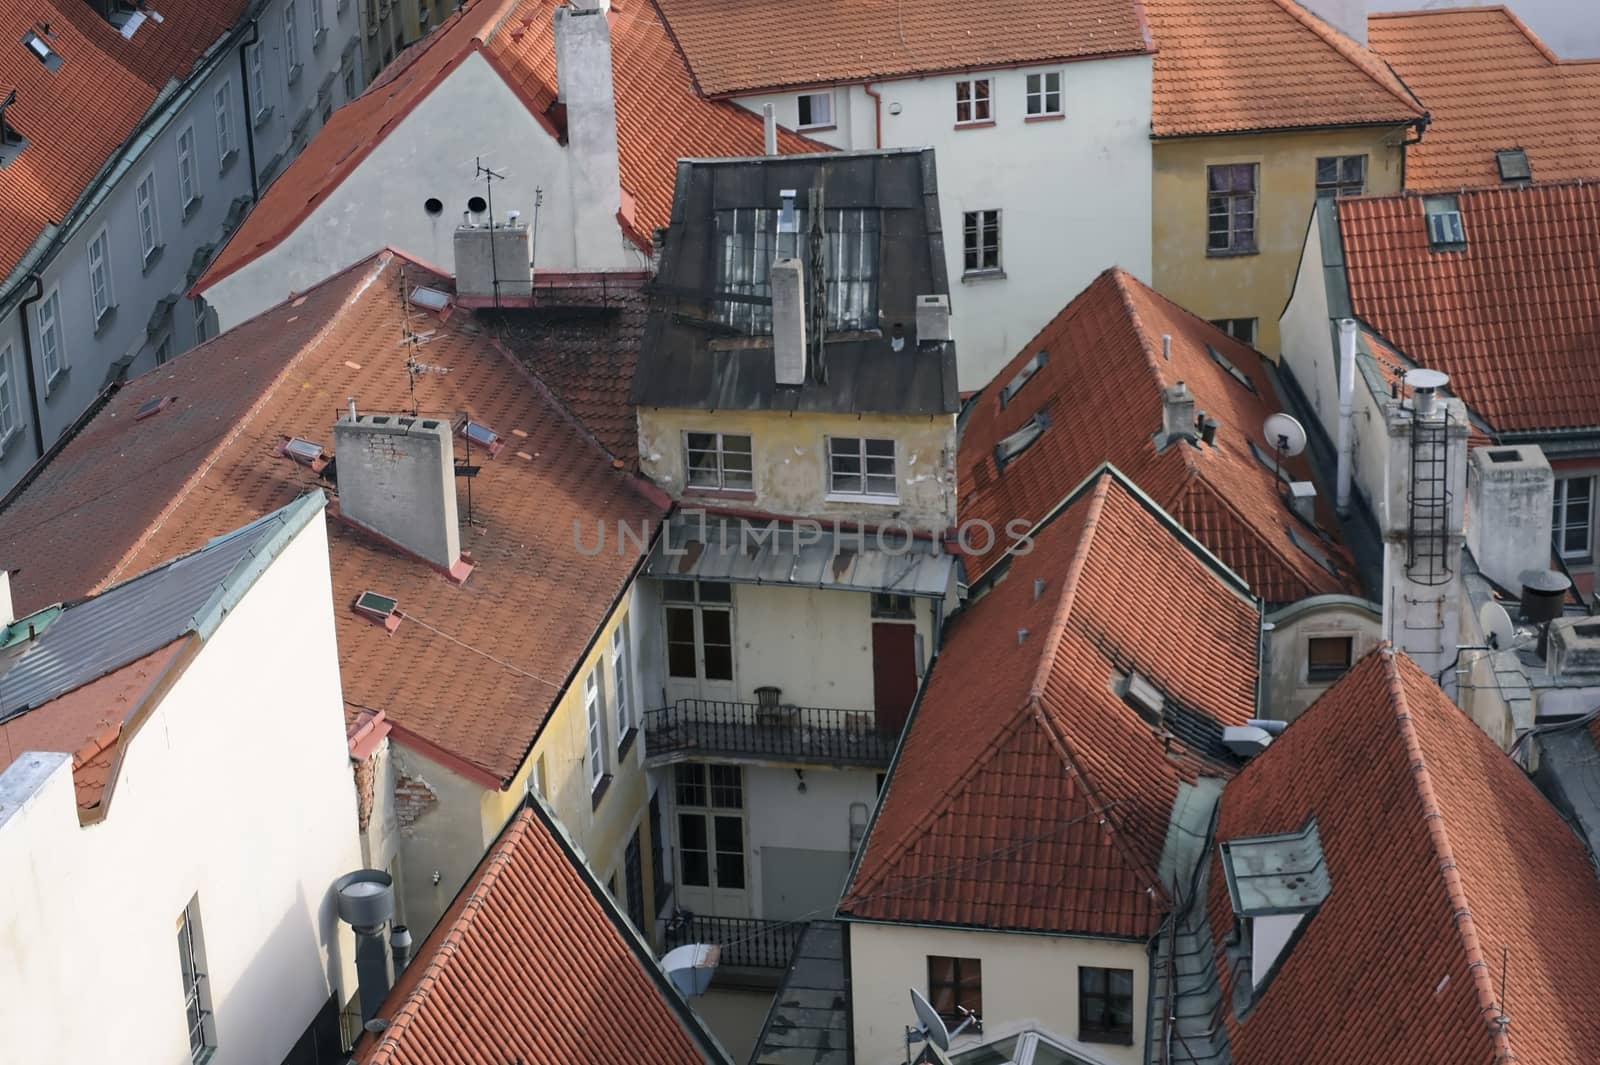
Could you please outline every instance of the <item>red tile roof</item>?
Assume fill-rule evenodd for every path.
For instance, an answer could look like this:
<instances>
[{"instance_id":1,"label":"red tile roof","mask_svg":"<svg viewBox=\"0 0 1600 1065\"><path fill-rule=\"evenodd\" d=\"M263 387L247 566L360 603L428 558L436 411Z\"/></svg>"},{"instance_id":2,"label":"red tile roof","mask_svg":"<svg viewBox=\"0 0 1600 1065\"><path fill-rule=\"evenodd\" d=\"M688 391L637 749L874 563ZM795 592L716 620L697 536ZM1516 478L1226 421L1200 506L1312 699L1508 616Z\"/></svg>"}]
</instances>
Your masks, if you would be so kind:
<instances>
[{"instance_id":1,"label":"red tile roof","mask_svg":"<svg viewBox=\"0 0 1600 1065\"><path fill-rule=\"evenodd\" d=\"M1132 666L1163 690L1171 700L1217 725L1242 724L1253 715L1258 613L1240 586L1220 573L1198 548L1117 476L1104 474L1040 534L1031 553L1014 557L1004 578L955 618L897 757L879 813L839 911L860 918L1143 938L1153 933L1169 903L1156 874L1179 781L1228 773L1229 765L1161 736L1110 689L1113 675Z\"/></svg>"},{"instance_id":2,"label":"red tile roof","mask_svg":"<svg viewBox=\"0 0 1600 1065\"><path fill-rule=\"evenodd\" d=\"M592 531L598 521L653 524L665 511L665 500L642 482L612 467L611 457L465 313L432 323L426 361L451 372L419 376L415 394L421 410L472 415L509 441L473 482L473 525L461 535L477 566L465 585L453 585L432 569L333 519L328 527L344 694L348 710L384 709L398 740L454 757L463 771L489 785L512 777L586 645L639 562L633 550L583 557L574 545L574 524ZM350 395L366 410L410 410L412 393L401 347L401 284L447 284L385 252L128 384L0 514L0 540L15 546L9 562L24 568L13 586L20 610L86 592L188 549L293 500L318 481L315 473L275 453L284 436L301 436L331 447L331 425ZM392 636L348 608L360 592L371 589L396 598L405 620ZM157 417L135 422L131 416L146 400L162 394L178 398Z\"/></svg>"},{"instance_id":3,"label":"red tile roof","mask_svg":"<svg viewBox=\"0 0 1600 1065\"><path fill-rule=\"evenodd\" d=\"M1369 16L1369 43L1426 103L1433 119L1420 142L1405 148L1405 185L1414 191L1500 183L1495 150L1521 147L1526 151L1534 179L1541 181L1600 176L1600 60L1560 61L1505 7L1456 8Z\"/></svg>"},{"instance_id":4,"label":"red tile roof","mask_svg":"<svg viewBox=\"0 0 1600 1065\"><path fill-rule=\"evenodd\" d=\"M170 79L187 77L197 59L241 17L245 0L162 0L163 22L146 21L129 40L80 0L0 0L0 47L7 49L0 98L14 88L17 100L5 111L6 122L28 140L23 152L5 166L0 185L0 277L10 272L47 224L61 222L107 160L134 130ZM46 41L63 61L52 73L20 41L46 22L53 36Z\"/></svg>"},{"instance_id":5,"label":"red tile roof","mask_svg":"<svg viewBox=\"0 0 1600 1065\"><path fill-rule=\"evenodd\" d=\"M581 860L560 837L560 830L544 812L524 809L512 819L377 1012L391 1023L381 1035L363 1035L352 1056L359 1065L473 1065L557 1062L647 1062L651 1065L686 1065L726 1060L692 1016L598 887L579 867Z\"/></svg>"},{"instance_id":6,"label":"red tile roof","mask_svg":"<svg viewBox=\"0 0 1600 1065\"><path fill-rule=\"evenodd\" d=\"M786 0L744 0L736 5L709 0L656 0L702 91L717 96L801 86L907 77L931 72L1147 53L1151 48L1138 0L1077 0L1070 4L1041 0L1028 0L999 9L983 10L957 0L935 0L884 5L842 0L812 0L801 19Z\"/></svg>"},{"instance_id":7,"label":"red tile roof","mask_svg":"<svg viewBox=\"0 0 1600 1065\"><path fill-rule=\"evenodd\" d=\"M195 286L201 291L255 259L288 236L442 80L473 52L482 52L551 136L565 139L560 116L555 113L556 79L552 25L555 0L472 0L399 61L406 65L374 83L362 96L340 109L267 192ZM631 227L647 241L651 229L668 224L678 157L759 155L763 147L762 118L733 104L706 100L695 91L686 68L654 11L640 0L614 4L611 20L620 176L625 199L632 197ZM783 153L827 150L826 146L781 129L778 146Z\"/></svg>"},{"instance_id":8,"label":"red tile roof","mask_svg":"<svg viewBox=\"0 0 1600 1065\"><path fill-rule=\"evenodd\" d=\"M1424 114L1423 107L1380 58L1292 0L1144 0L1156 46L1152 101L1152 130L1156 137L1313 127L1412 123Z\"/></svg>"},{"instance_id":9,"label":"red tile roof","mask_svg":"<svg viewBox=\"0 0 1600 1065\"><path fill-rule=\"evenodd\" d=\"M1384 648L1367 656L1240 773L1223 792L1217 840L1300 830L1314 815L1332 890L1291 943L1270 981L1242 1022L1223 1006L1236 1065L1317 1065L1354 1062L1575 1063L1600 1060L1600 1016L1587 1006L1587 990L1600 982L1600 959L1591 947L1600 933L1600 889L1584 845L1517 766L1409 660ZM1215 862L1209 884L1211 932L1217 941L1224 1003L1231 1001L1233 973L1222 957L1222 942L1233 930L1233 915L1220 865ZM1511 1021L1505 1035L1496 1037L1493 1022L1503 1008Z\"/></svg>"},{"instance_id":10,"label":"red tile roof","mask_svg":"<svg viewBox=\"0 0 1600 1065\"><path fill-rule=\"evenodd\" d=\"M1415 195L1341 199L1336 206L1351 300L1357 316L1412 362L1449 373L1451 390L1494 429L1502 432L1588 427L1600 424L1600 374L1595 371L1596 350L1600 350L1600 183L1572 183L1464 191L1457 198L1466 236L1465 249L1434 252L1429 246L1422 197Z\"/></svg>"},{"instance_id":11,"label":"red tile roof","mask_svg":"<svg viewBox=\"0 0 1600 1065\"><path fill-rule=\"evenodd\" d=\"M1027 524L1040 520L1104 461L1116 465L1269 602L1288 602L1313 594L1356 590L1353 566L1340 548L1297 521L1281 497L1272 471L1251 453L1249 441L1267 447L1261 428L1267 416L1280 410L1262 356L1162 297L1119 269L1102 273L1002 369L972 407L964 422L957 462L961 521L984 521L998 531L1017 519ZM1154 437L1162 431L1163 389L1185 381L1199 409L1220 422L1215 446L1170 445L1158 453ZM1031 447L999 469L994 455L997 442L1027 424L1041 410L1051 424ZM1003 409L997 394L1038 351L1048 352L1047 363ZM1001 557L1009 541L1002 533L990 549L968 552L968 578L974 580ZM1336 577L1293 542L1291 527L1341 569ZM1208 344L1250 378L1252 392L1210 356ZM1310 479L1307 465L1292 459L1284 467L1297 478ZM1172 337L1171 362L1163 358L1163 335ZM1322 523L1333 528L1331 510L1323 507ZM982 549L985 540L975 534L968 541Z\"/></svg>"}]
</instances>

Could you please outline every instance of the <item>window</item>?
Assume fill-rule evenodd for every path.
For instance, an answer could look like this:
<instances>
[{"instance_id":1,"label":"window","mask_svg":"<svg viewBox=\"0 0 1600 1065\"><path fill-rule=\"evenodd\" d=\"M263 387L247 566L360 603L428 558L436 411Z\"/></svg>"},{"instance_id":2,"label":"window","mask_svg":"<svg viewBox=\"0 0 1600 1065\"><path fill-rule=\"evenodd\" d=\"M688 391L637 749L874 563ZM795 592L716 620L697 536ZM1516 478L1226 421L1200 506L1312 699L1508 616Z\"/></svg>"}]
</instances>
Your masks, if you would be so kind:
<instances>
[{"instance_id":1,"label":"window","mask_svg":"<svg viewBox=\"0 0 1600 1065\"><path fill-rule=\"evenodd\" d=\"M956 125L966 125L992 122L992 79L979 79L959 80L955 83L956 93Z\"/></svg>"},{"instance_id":2,"label":"window","mask_svg":"<svg viewBox=\"0 0 1600 1065\"><path fill-rule=\"evenodd\" d=\"M172 341L171 334L167 333L162 339L158 345L155 352L155 361L158 366L163 365L172 358Z\"/></svg>"},{"instance_id":3,"label":"window","mask_svg":"<svg viewBox=\"0 0 1600 1065\"><path fill-rule=\"evenodd\" d=\"M37 306L38 327L40 340L41 359L47 390L66 368L66 362L61 333L59 290L55 290Z\"/></svg>"},{"instance_id":4,"label":"window","mask_svg":"<svg viewBox=\"0 0 1600 1065\"><path fill-rule=\"evenodd\" d=\"M1579 477L1558 478L1555 482L1554 513L1553 518L1554 538L1562 559L1586 560L1592 557L1592 507L1595 477Z\"/></svg>"},{"instance_id":5,"label":"window","mask_svg":"<svg viewBox=\"0 0 1600 1065\"><path fill-rule=\"evenodd\" d=\"M952 1027L963 1020L963 1010L982 1015L982 968L980 959L939 956L928 956L928 1000L940 1016Z\"/></svg>"},{"instance_id":6,"label":"window","mask_svg":"<svg viewBox=\"0 0 1600 1065\"><path fill-rule=\"evenodd\" d=\"M1027 360L999 394L999 404L1002 409L1015 397L1034 375L1048 363L1048 351L1040 350Z\"/></svg>"},{"instance_id":7,"label":"window","mask_svg":"<svg viewBox=\"0 0 1600 1065\"><path fill-rule=\"evenodd\" d=\"M1355 196L1364 194L1367 156L1363 155L1319 158L1316 162L1315 189L1316 197Z\"/></svg>"},{"instance_id":8,"label":"window","mask_svg":"<svg viewBox=\"0 0 1600 1065\"><path fill-rule=\"evenodd\" d=\"M93 312L97 325L113 305L109 259L108 237L106 229L102 228L88 244L88 265L91 284L91 295Z\"/></svg>"},{"instance_id":9,"label":"window","mask_svg":"<svg viewBox=\"0 0 1600 1065\"><path fill-rule=\"evenodd\" d=\"M1063 114L1061 86L1061 73L1057 71L1029 74L1026 78L1026 116L1032 118L1041 117L1058 116Z\"/></svg>"},{"instance_id":10,"label":"window","mask_svg":"<svg viewBox=\"0 0 1600 1065\"><path fill-rule=\"evenodd\" d=\"M1207 166L1208 184L1208 232L1207 249L1209 254L1240 254L1256 252L1255 224L1257 165L1253 163Z\"/></svg>"},{"instance_id":11,"label":"window","mask_svg":"<svg viewBox=\"0 0 1600 1065\"><path fill-rule=\"evenodd\" d=\"M206 301L201 297L195 297L192 302L194 320L196 344L203 343L208 339L208 307Z\"/></svg>"},{"instance_id":12,"label":"window","mask_svg":"<svg viewBox=\"0 0 1600 1065\"><path fill-rule=\"evenodd\" d=\"M258 45L251 50L248 62L249 92L254 108L254 119L258 125L265 117L269 109L266 98L262 55L264 46Z\"/></svg>"},{"instance_id":13,"label":"window","mask_svg":"<svg viewBox=\"0 0 1600 1065\"><path fill-rule=\"evenodd\" d=\"M891 439L833 437L828 439L829 469L828 496L859 496L891 501L897 501L896 453L895 442Z\"/></svg>"},{"instance_id":14,"label":"window","mask_svg":"<svg viewBox=\"0 0 1600 1065\"><path fill-rule=\"evenodd\" d=\"M1242 370L1213 345L1208 343L1205 348L1212 360L1233 378L1237 382L1251 392L1257 392L1252 379Z\"/></svg>"},{"instance_id":15,"label":"window","mask_svg":"<svg viewBox=\"0 0 1600 1065\"><path fill-rule=\"evenodd\" d=\"M1041 410L1020 427L997 442L994 449L994 456L997 469L1003 471L1009 462L1020 455L1037 441L1050 424L1048 412Z\"/></svg>"},{"instance_id":16,"label":"window","mask_svg":"<svg viewBox=\"0 0 1600 1065\"><path fill-rule=\"evenodd\" d=\"M1456 196L1452 195L1429 196L1424 199L1424 210L1430 246L1435 249L1457 249L1466 244L1462 217Z\"/></svg>"},{"instance_id":17,"label":"window","mask_svg":"<svg viewBox=\"0 0 1600 1065\"><path fill-rule=\"evenodd\" d=\"M652 884L654 905L658 913L665 904L671 892L664 852L664 839L661 808L661 796L659 791L650 796L648 812L650 851L652 859Z\"/></svg>"},{"instance_id":18,"label":"window","mask_svg":"<svg viewBox=\"0 0 1600 1065\"><path fill-rule=\"evenodd\" d=\"M20 40L51 73L57 70L63 65L63 59L50 45L46 40L32 30L28 30Z\"/></svg>"},{"instance_id":19,"label":"window","mask_svg":"<svg viewBox=\"0 0 1600 1065\"><path fill-rule=\"evenodd\" d=\"M357 95L357 84L356 71L353 65L346 67L343 78L344 90L346 102L355 99Z\"/></svg>"},{"instance_id":20,"label":"window","mask_svg":"<svg viewBox=\"0 0 1600 1065\"><path fill-rule=\"evenodd\" d=\"M9 344L0 349L0 448L19 427L16 391L13 374L13 348Z\"/></svg>"},{"instance_id":21,"label":"window","mask_svg":"<svg viewBox=\"0 0 1600 1065\"><path fill-rule=\"evenodd\" d=\"M1307 647L1307 681L1320 682L1335 680L1349 669L1352 660L1353 636L1325 636L1308 638Z\"/></svg>"},{"instance_id":22,"label":"window","mask_svg":"<svg viewBox=\"0 0 1600 1065\"><path fill-rule=\"evenodd\" d=\"M182 982L184 994L191 1061L196 1065L201 1065L215 1053L216 1043L197 897L192 900L177 919L177 941Z\"/></svg>"},{"instance_id":23,"label":"window","mask_svg":"<svg viewBox=\"0 0 1600 1065\"><path fill-rule=\"evenodd\" d=\"M1531 167L1524 148L1497 150L1495 154L1498 172L1502 183L1511 183L1531 180Z\"/></svg>"},{"instance_id":24,"label":"window","mask_svg":"<svg viewBox=\"0 0 1600 1065\"><path fill-rule=\"evenodd\" d=\"M308 0L311 8L312 18L312 25L314 33L314 46L319 43L325 34L326 28L323 7L324 0Z\"/></svg>"},{"instance_id":25,"label":"window","mask_svg":"<svg viewBox=\"0 0 1600 1065\"><path fill-rule=\"evenodd\" d=\"M292 84L297 77L301 66L298 43L297 12L296 0L286 0L284 12L284 42L289 80Z\"/></svg>"},{"instance_id":26,"label":"window","mask_svg":"<svg viewBox=\"0 0 1600 1065\"><path fill-rule=\"evenodd\" d=\"M645 929L645 909L642 870L642 851L641 830L636 828L625 851L623 877L626 894L626 912L635 928L641 930Z\"/></svg>"},{"instance_id":27,"label":"window","mask_svg":"<svg viewBox=\"0 0 1600 1065\"><path fill-rule=\"evenodd\" d=\"M669 675L674 678L708 681L733 681L733 643L731 627L731 589L729 585L687 581L664 581L663 595L666 601L666 633Z\"/></svg>"},{"instance_id":28,"label":"window","mask_svg":"<svg viewBox=\"0 0 1600 1065\"><path fill-rule=\"evenodd\" d=\"M801 94L798 99L798 125L801 130L834 126L833 109L833 96L831 92L824 92Z\"/></svg>"},{"instance_id":29,"label":"window","mask_svg":"<svg viewBox=\"0 0 1600 1065\"><path fill-rule=\"evenodd\" d=\"M177 143L178 155L178 170L180 190L180 200L186 213L197 198L194 152L195 141L192 125L180 132Z\"/></svg>"},{"instance_id":30,"label":"window","mask_svg":"<svg viewBox=\"0 0 1600 1065\"><path fill-rule=\"evenodd\" d=\"M876 618L907 619L915 618L912 596L889 593L872 593L871 606L871 617Z\"/></svg>"},{"instance_id":31,"label":"window","mask_svg":"<svg viewBox=\"0 0 1600 1065\"><path fill-rule=\"evenodd\" d=\"M752 438L747 434L728 434L712 432L688 432L686 436L687 468L687 487L708 490L725 490L748 491L753 490Z\"/></svg>"},{"instance_id":32,"label":"window","mask_svg":"<svg viewBox=\"0 0 1600 1065\"><path fill-rule=\"evenodd\" d=\"M804 257L811 228L807 209L793 211L794 229L778 235L779 211L762 208L719 209L715 214L719 250L717 288L731 298L717 301L715 313L719 321L748 334L771 332L770 284L770 266L776 257ZM825 210L823 222L826 328L837 332L878 327L877 291L880 219L878 208Z\"/></svg>"},{"instance_id":33,"label":"window","mask_svg":"<svg viewBox=\"0 0 1600 1065\"><path fill-rule=\"evenodd\" d=\"M584 686L587 723L587 754L591 785L598 786L607 771L604 731L604 681L602 668L597 664L587 675Z\"/></svg>"},{"instance_id":34,"label":"window","mask_svg":"<svg viewBox=\"0 0 1600 1065\"><path fill-rule=\"evenodd\" d=\"M148 263L159 246L159 225L156 210L154 173L148 173L136 186L136 209L140 234L140 241L143 260Z\"/></svg>"},{"instance_id":35,"label":"window","mask_svg":"<svg viewBox=\"0 0 1600 1065\"><path fill-rule=\"evenodd\" d=\"M1227 319L1211 320L1210 324L1237 340L1253 346L1256 341L1258 318L1228 318Z\"/></svg>"},{"instance_id":36,"label":"window","mask_svg":"<svg viewBox=\"0 0 1600 1065\"><path fill-rule=\"evenodd\" d=\"M1000 268L1000 223L998 210L965 212L963 229L964 273L998 272Z\"/></svg>"},{"instance_id":37,"label":"window","mask_svg":"<svg viewBox=\"0 0 1600 1065\"><path fill-rule=\"evenodd\" d=\"M1090 1042L1132 1044L1133 1014L1133 970L1079 966L1079 1041Z\"/></svg>"},{"instance_id":38,"label":"window","mask_svg":"<svg viewBox=\"0 0 1600 1065\"><path fill-rule=\"evenodd\" d=\"M231 83L225 82L214 92L214 109L218 144L219 158L225 158L235 150L234 135L232 125L231 96Z\"/></svg>"},{"instance_id":39,"label":"window","mask_svg":"<svg viewBox=\"0 0 1600 1065\"><path fill-rule=\"evenodd\" d=\"M630 683L631 655L627 621L625 618L613 631L611 643L612 695L615 706L614 710L617 742L620 748L627 743L633 732L634 726Z\"/></svg>"},{"instance_id":40,"label":"window","mask_svg":"<svg viewBox=\"0 0 1600 1065\"><path fill-rule=\"evenodd\" d=\"M741 768L736 765L681 763L674 767L674 787L678 811L679 881L682 887L712 887L722 890L744 890L746 881Z\"/></svg>"}]
</instances>

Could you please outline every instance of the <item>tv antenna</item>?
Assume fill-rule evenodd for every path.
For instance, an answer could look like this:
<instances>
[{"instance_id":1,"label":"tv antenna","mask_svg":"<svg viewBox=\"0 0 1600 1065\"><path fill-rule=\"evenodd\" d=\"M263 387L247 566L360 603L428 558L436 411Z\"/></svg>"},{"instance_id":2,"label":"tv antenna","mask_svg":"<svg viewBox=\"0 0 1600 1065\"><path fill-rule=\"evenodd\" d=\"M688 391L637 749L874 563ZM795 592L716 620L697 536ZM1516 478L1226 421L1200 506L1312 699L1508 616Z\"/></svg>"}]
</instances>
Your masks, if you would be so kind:
<instances>
[{"instance_id":1,"label":"tv antenna","mask_svg":"<svg viewBox=\"0 0 1600 1065\"><path fill-rule=\"evenodd\" d=\"M436 330L418 331L413 328L412 311L406 274L406 266L402 265L400 271L399 297L402 310L402 336L397 345L406 350L405 367L407 371L412 405L411 415L418 416L419 408L415 391L417 378L424 374L446 375L451 368L424 363L417 359L417 349L436 338Z\"/></svg>"},{"instance_id":2,"label":"tv antenna","mask_svg":"<svg viewBox=\"0 0 1600 1065\"><path fill-rule=\"evenodd\" d=\"M475 156L475 178L482 178L485 183L485 200L489 222L490 236L489 241L494 303L496 308L500 307L499 292L499 281L495 249L494 235L495 221L492 188L495 180L504 180L506 176L505 172L495 170L483 164L481 156Z\"/></svg>"},{"instance_id":3,"label":"tv antenna","mask_svg":"<svg viewBox=\"0 0 1600 1065\"><path fill-rule=\"evenodd\" d=\"M951 1039L969 1029L980 1035L983 1030L981 1018L974 1012L961 1006L955 1006L963 1019L954 1030L949 1029L944 1019L922 993L912 987L910 995L917 1018L918 1025L905 1027L906 1061L911 1061L911 1048L914 1043L926 1043L924 1053L934 1061L943 1065L949 1061L948 1055Z\"/></svg>"},{"instance_id":4,"label":"tv antenna","mask_svg":"<svg viewBox=\"0 0 1600 1065\"><path fill-rule=\"evenodd\" d=\"M1269 416L1264 422L1263 431L1269 444L1274 448L1274 472L1275 482L1281 480L1281 463L1283 459L1296 457L1304 452L1307 444L1307 433L1298 420L1288 414L1279 412Z\"/></svg>"}]
</instances>

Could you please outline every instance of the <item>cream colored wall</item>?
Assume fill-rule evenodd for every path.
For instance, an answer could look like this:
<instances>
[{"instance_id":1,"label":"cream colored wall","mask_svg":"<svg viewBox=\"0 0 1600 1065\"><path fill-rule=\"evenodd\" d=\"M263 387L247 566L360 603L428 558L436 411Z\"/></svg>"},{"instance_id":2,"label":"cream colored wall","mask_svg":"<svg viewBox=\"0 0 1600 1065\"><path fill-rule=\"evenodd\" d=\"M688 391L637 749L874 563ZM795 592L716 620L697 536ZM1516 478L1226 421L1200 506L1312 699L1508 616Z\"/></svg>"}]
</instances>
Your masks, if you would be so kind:
<instances>
[{"instance_id":1,"label":"cream colored wall","mask_svg":"<svg viewBox=\"0 0 1600 1065\"><path fill-rule=\"evenodd\" d=\"M906 416L748 411L709 411L641 407L639 411L641 465L643 473L689 508L701 500L706 506L739 507L786 515L860 520L879 524L894 519L918 528L943 531L955 523L955 415ZM878 505L826 500L826 441L829 436L892 437L898 442L899 505ZM754 502L685 492L685 432L716 431L752 436L755 498Z\"/></svg>"},{"instance_id":2,"label":"cream colored wall","mask_svg":"<svg viewBox=\"0 0 1600 1065\"><path fill-rule=\"evenodd\" d=\"M1153 287L1202 318L1258 318L1257 348L1275 358L1280 352L1279 320L1297 270L1308 218L1315 202L1315 164L1318 157L1367 154L1367 193L1388 193L1400 190L1402 175L1400 142L1408 131L1404 128L1314 130L1301 132L1154 140ZM1259 163L1256 222L1258 254L1236 256L1207 255L1207 165Z\"/></svg>"},{"instance_id":3,"label":"cream colored wall","mask_svg":"<svg viewBox=\"0 0 1600 1065\"><path fill-rule=\"evenodd\" d=\"M897 1065L904 1060L904 1027L914 1022L908 988L927 993L927 957L931 955L976 958L982 961L984 1035L980 1038L964 1034L952 1041L952 1054L1033 1026L1073 1038L1078 1032L1077 994L1079 966L1130 969L1134 975L1134 1037L1132 1046L1085 1044L1073 1048L1088 1060L1113 1065L1139 1065L1143 1060L1148 989L1148 958L1144 945L1137 942L852 922L849 929L853 1031L857 1065Z\"/></svg>"},{"instance_id":4,"label":"cream colored wall","mask_svg":"<svg viewBox=\"0 0 1600 1065\"><path fill-rule=\"evenodd\" d=\"M1265 670L1268 686L1262 716L1274 720L1291 721L1332 685L1333 681L1315 682L1308 679L1307 646L1311 638L1349 636L1352 640L1352 664L1369 651L1381 640L1381 610L1377 603L1362 607L1341 596L1329 596L1321 605L1307 599L1265 619L1274 626L1269 634Z\"/></svg>"}]
</instances>

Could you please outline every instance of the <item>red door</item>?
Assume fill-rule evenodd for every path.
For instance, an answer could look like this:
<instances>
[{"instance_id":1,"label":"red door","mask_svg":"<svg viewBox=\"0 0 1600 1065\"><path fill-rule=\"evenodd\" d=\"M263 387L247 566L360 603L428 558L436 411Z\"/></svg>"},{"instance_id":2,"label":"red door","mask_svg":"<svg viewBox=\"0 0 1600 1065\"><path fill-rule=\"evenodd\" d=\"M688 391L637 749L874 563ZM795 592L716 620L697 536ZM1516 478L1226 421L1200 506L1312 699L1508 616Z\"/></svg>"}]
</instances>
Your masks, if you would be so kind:
<instances>
[{"instance_id":1,"label":"red door","mask_svg":"<svg viewBox=\"0 0 1600 1065\"><path fill-rule=\"evenodd\" d=\"M874 679L874 701L879 732L897 736L902 730L918 689L916 670L916 626L907 624L873 623L872 640Z\"/></svg>"}]
</instances>

